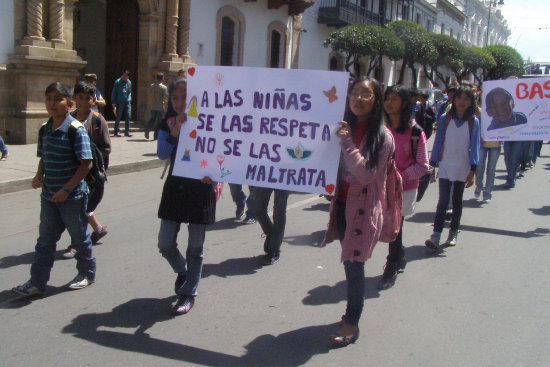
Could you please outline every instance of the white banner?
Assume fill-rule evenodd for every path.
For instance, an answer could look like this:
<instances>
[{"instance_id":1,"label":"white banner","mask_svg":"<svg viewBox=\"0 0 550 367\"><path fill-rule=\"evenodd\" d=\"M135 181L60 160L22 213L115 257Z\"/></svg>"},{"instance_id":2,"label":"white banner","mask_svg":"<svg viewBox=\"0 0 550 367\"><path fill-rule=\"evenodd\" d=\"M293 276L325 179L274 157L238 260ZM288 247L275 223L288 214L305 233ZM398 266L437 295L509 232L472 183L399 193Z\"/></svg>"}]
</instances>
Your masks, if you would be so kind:
<instances>
[{"instance_id":1,"label":"white banner","mask_svg":"<svg viewBox=\"0 0 550 367\"><path fill-rule=\"evenodd\" d=\"M344 112L349 73L290 69L197 66L188 69L187 104L187 121L181 129L174 171L175 175L199 179L208 176L214 181L234 183L312 193L334 194L340 154L339 139L335 134Z\"/></svg>"},{"instance_id":2,"label":"white banner","mask_svg":"<svg viewBox=\"0 0 550 367\"><path fill-rule=\"evenodd\" d=\"M524 141L546 140L550 139L550 78L528 78L524 79L515 79L483 82L481 128L482 138L486 141Z\"/></svg>"}]
</instances>

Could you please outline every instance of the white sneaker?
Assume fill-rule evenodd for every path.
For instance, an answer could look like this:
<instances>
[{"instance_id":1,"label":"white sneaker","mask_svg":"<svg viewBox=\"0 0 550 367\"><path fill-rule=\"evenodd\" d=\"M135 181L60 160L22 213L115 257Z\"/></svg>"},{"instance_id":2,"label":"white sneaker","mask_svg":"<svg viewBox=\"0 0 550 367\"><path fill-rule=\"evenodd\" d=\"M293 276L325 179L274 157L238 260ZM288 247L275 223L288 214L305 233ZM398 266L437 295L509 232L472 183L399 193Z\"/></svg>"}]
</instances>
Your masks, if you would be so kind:
<instances>
[{"instance_id":1,"label":"white sneaker","mask_svg":"<svg viewBox=\"0 0 550 367\"><path fill-rule=\"evenodd\" d=\"M70 247L62 254L62 258L66 259L70 259L74 258L75 254L76 254L76 250L74 248Z\"/></svg>"},{"instance_id":2,"label":"white sneaker","mask_svg":"<svg viewBox=\"0 0 550 367\"><path fill-rule=\"evenodd\" d=\"M474 197L477 199L479 199L481 195L481 189L480 189L476 187L476 188L474 192Z\"/></svg>"},{"instance_id":3,"label":"white sneaker","mask_svg":"<svg viewBox=\"0 0 550 367\"><path fill-rule=\"evenodd\" d=\"M84 288L94 283L94 280L88 279L86 276L78 274L66 287L71 290L76 290Z\"/></svg>"},{"instance_id":4,"label":"white sneaker","mask_svg":"<svg viewBox=\"0 0 550 367\"><path fill-rule=\"evenodd\" d=\"M20 295L27 296L38 295L43 294L46 292L40 290L29 281L24 284L13 288L12 287L12 291Z\"/></svg>"}]
</instances>

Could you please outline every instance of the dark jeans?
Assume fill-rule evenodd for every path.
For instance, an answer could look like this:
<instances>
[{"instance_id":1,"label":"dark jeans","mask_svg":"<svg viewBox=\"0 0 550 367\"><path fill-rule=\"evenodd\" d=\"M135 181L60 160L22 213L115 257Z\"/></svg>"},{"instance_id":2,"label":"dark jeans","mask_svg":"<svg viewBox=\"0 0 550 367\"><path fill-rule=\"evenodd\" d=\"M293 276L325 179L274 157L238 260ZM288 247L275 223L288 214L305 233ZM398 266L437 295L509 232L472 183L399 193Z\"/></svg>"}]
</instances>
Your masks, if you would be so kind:
<instances>
[{"instance_id":1,"label":"dark jeans","mask_svg":"<svg viewBox=\"0 0 550 367\"><path fill-rule=\"evenodd\" d=\"M523 149L526 142L520 141L505 141L503 145L504 151L504 156L505 164L507 172L507 179L506 184L515 185L516 175L519 168Z\"/></svg>"},{"instance_id":2,"label":"dark jeans","mask_svg":"<svg viewBox=\"0 0 550 367\"><path fill-rule=\"evenodd\" d=\"M439 197L436 212L434 223L434 232L441 233L444 227L445 215L451 195L451 187L452 185L452 201L453 207L451 223L451 230L458 231L462 212L462 204L465 182L457 181L451 181L447 179L439 178Z\"/></svg>"},{"instance_id":3,"label":"dark jeans","mask_svg":"<svg viewBox=\"0 0 550 367\"><path fill-rule=\"evenodd\" d=\"M405 250L402 241L402 236L404 217L402 219L400 229L398 234L395 240L389 243L388 247L389 249L389 253L387 257L387 261L395 262L399 261L405 257Z\"/></svg>"},{"instance_id":4,"label":"dark jeans","mask_svg":"<svg viewBox=\"0 0 550 367\"><path fill-rule=\"evenodd\" d=\"M246 202L247 210L245 214L245 218L256 218L251 208L254 207L253 200L253 190L256 188L253 186L249 186L249 194L248 199L243 191L241 184L235 184L229 183L229 186L232 199L235 204L240 205L238 204L244 205Z\"/></svg>"},{"instance_id":5,"label":"dark jeans","mask_svg":"<svg viewBox=\"0 0 550 367\"><path fill-rule=\"evenodd\" d=\"M346 311L344 318L346 324L357 326L364 306L365 283L364 266L364 262L357 262L345 261L344 263L347 286L347 302ZM335 204L336 206L336 212L337 228L340 240L341 242L344 237L346 227L345 212L345 203L337 200Z\"/></svg>"},{"instance_id":6,"label":"dark jeans","mask_svg":"<svg viewBox=\"0 0 550 367\"><path fill-rule=\"evenodd\" d=\"M95 280L96 261L92 254L92 245L88 228L88 218L86 214L87 200L87 194L83 198L72 200L66 200L61 203L53 203L49 200L41 198L41 207L40 216L39 235L35 249L34 259L31 269L31 283L39 289L44 291L50 276L50 272L54 262L56 247L57 242L66 228L71 238L71 247L76 250L75 258L77 263L76 266L79 274L85 276L91 280Z\"/></svg>"},{"instance_id":7,"label":"dark jeans","mask_svg":"<svg viewBox=\"0 0 550 367\"><path fill-rule=\"evenodd\" d=\"M124 103L119 103L116 105L117 111L115 121L114 134L117 135L120 133L120 122L124 115L125 121L125 135L129 135L129 127L131 112L131 106L130 102L126 102Z\"/></svg>"},{"instance_id":8,"label":"dark jeans","mask_svg":"<svg viewBox=\"0 0 550 367\"><path fill-rule=\"evenodd\" d=\"M533 163L536 163L537 158L540 156L541 151L543 143L543 141L535 141L533 145L533 152L532 157L531 159Z\"/></svg>"},{"instance_id":9,"label":"dark jeans","mask_svg":"<svg viewBox=\"0 0 550 367\"><path fill-rule=\"evenodd\" d=\"M161 110L151 110L150 113L150 119L145 128L145 135L148 136L150 131L154 129L154 139L157 140L158 136L158 132L159 124L163 117L163 111Z\"/></svg>"},{"instance_id":10,"label":"dark jeans","mask_svg":"<svg viewBox=\"0 0 550 367\"><path fill-rule=\"evenodd\" d=\"M280 256L280 248L283 240L286 222L286 210L289 191L283 190L259 187L255 187L252 192L253 213L260 225L266 237L264 244L264 252L269 256ZM268 215L268 206L272 192L274 193L273 222Z\"/></svg>"}]
</instances>

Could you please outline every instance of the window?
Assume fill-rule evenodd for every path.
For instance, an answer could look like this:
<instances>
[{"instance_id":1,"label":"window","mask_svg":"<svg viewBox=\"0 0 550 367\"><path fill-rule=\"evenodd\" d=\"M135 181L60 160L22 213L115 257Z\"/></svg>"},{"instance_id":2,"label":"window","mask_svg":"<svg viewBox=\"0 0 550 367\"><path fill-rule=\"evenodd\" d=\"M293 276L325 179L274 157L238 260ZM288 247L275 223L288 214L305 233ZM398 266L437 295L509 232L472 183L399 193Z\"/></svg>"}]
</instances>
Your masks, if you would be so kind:
<instances>
[{"instance_id":1,"label":"window","mask_svg":"<svg viewBox=\"0 0 550 367\"><path fill-rule=\"evenodd\" d=\"M284 68L286 64L286 55L288 46L287 41L287 30L286 25L279 21L275 21L270 23L268 27L267 38L267 59L266 66L273 68Z\"/></svg>"},{"instance_id":2,"label":"window","mask_svg":"<svg viewBox=\"0 0 550 367\"><path fill-rule=\"evenodd\" d=\"M418 13L416 15L416 22L417 24L421 24L421 15L422 14Z\"/></svg>"},{"instance_id":3,"label":"window","mask_svg":"<svg viewBox=\"0 0 550 367\"><path fill-rule=\"evenodd\" d=\"M329 54L329 70L343 71L344 69L344 59L342 55L336 51L334 51Z\"/></svg>"},{"instance_id":4,"label":"window","mask_svg":"<svg viewBox=\"0 0 550 367\"><path fill-rule=\"evenodd\" d=\"M243 59L243 45L245 26L244 17L237 9L230 6L224 6L218 12L216 21L217 33L216 59L217 65L228 66L235 66L242 65Z\"/></svg>"}]
</instances>

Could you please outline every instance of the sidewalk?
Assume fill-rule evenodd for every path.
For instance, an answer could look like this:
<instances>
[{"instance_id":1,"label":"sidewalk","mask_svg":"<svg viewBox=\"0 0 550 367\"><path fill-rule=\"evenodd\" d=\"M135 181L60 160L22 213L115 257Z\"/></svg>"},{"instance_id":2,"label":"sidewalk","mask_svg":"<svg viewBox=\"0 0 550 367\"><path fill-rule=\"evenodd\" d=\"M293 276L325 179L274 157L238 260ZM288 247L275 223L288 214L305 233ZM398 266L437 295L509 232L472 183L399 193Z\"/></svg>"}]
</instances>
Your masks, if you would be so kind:
<instances>
[{"instance_id":1,"label":"sidewalk","mask_svg":"<svg viewBox=\"0 0 550 367\"><path fill-rule=\"evenodd\" d=\"M156 157L156 141L150 140L145 140L143 133L135 131L131 138L122 137L118 138L111 136L112 150L108 172L108 176L144 170L153 168L162 167L165 163ZM9 156L6 161L0 161L0 195L7 193L30 189L32 180L36 172L39 160L36 155L37 149L37 144L31 144L27 145L8 145Z\"/></svg>"}]
</instances>

